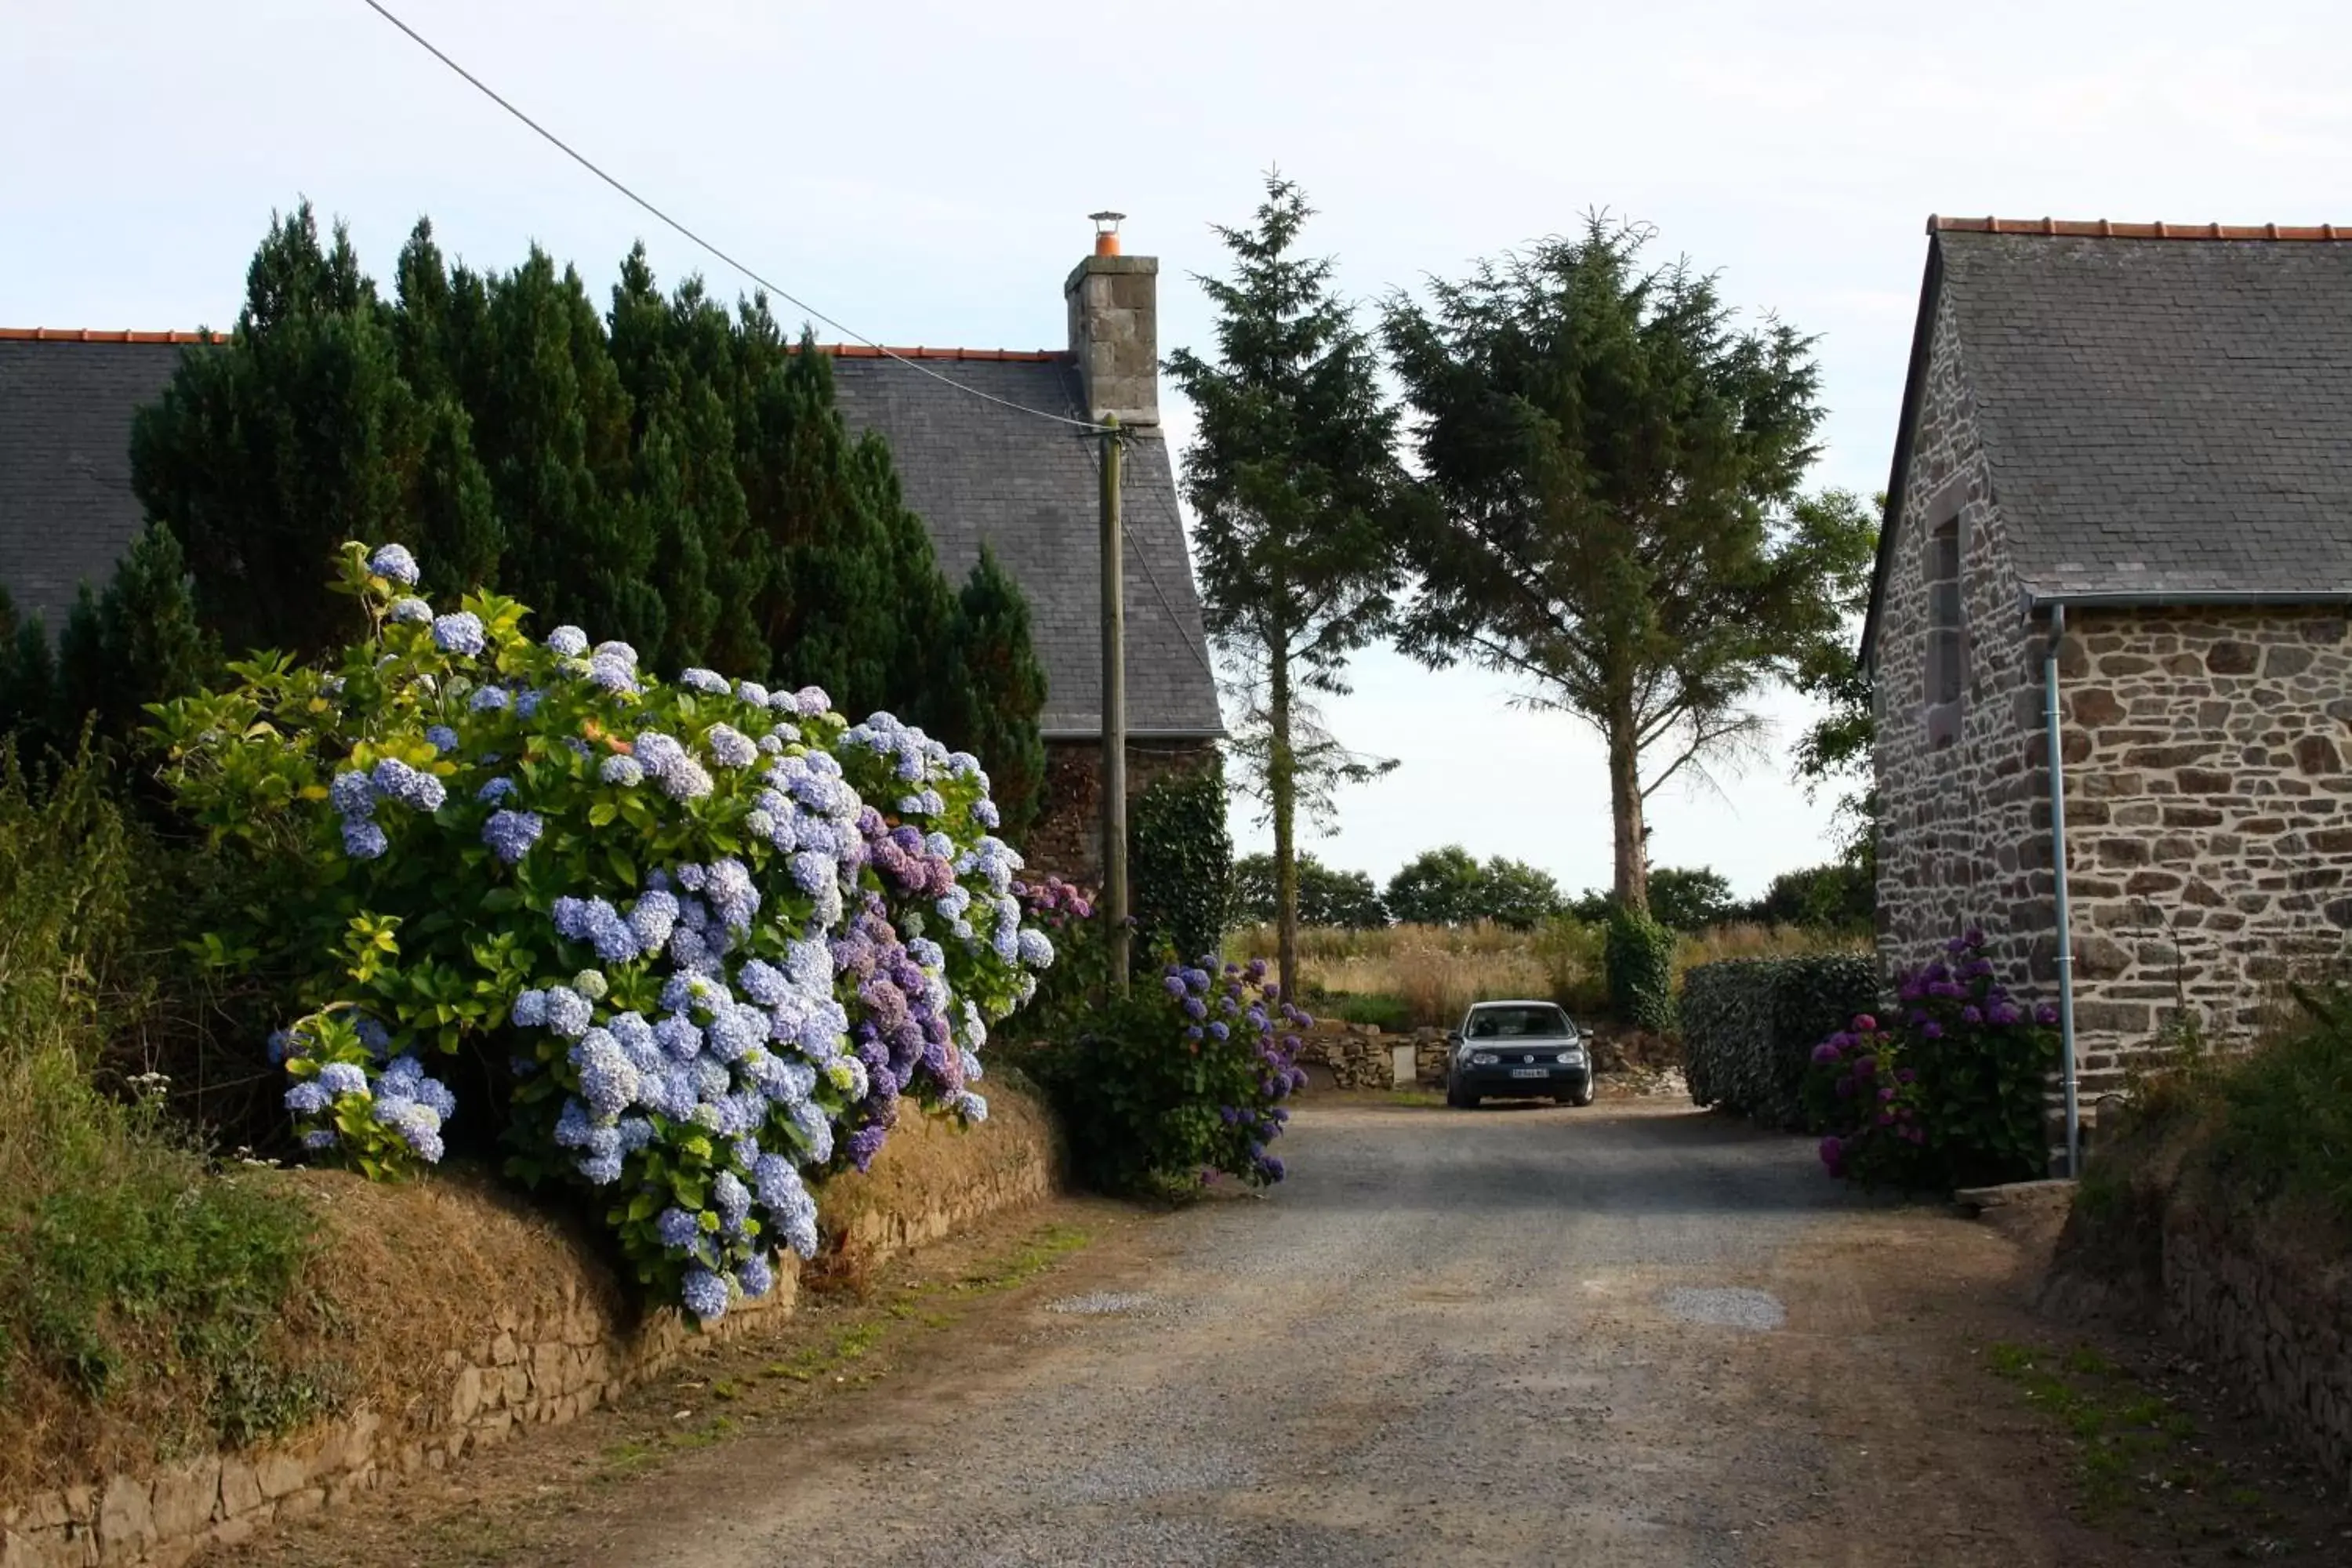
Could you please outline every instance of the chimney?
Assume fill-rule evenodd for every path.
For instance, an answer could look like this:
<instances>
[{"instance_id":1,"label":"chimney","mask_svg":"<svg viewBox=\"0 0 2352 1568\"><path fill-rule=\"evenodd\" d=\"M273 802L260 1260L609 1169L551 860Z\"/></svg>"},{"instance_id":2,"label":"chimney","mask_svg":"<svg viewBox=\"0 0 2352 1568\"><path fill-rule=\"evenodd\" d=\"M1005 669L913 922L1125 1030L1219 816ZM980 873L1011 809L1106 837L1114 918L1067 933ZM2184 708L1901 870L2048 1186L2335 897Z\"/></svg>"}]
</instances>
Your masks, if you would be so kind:
<instances>
[{"instance_id":1,"label":"chimney","mask_svg":"<svg viewBox=\"0 0 2352 1568\"><path fill-rule=\"evenodd\" d=\"M1106 212L1092 215L1097 226L1095 251L1074 269L1066 283L1070 353L1080 374L1083 397L1090 418L1099 420L1114 414L1122 426L1158 427L1156 298L1157 258L1122 256L1118 226L1123 214Z\"/></svg>"}]
</instances>

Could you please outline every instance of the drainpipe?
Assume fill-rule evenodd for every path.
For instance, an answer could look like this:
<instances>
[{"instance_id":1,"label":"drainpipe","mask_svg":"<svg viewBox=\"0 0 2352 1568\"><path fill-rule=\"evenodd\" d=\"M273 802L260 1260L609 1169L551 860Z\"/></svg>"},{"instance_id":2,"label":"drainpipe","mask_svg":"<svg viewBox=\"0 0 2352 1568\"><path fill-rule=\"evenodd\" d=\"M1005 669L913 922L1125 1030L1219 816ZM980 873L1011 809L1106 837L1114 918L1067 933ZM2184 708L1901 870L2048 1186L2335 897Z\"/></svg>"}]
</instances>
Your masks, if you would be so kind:
<instances>
[{"instance_id":1,"label":"drainpipe","mask_svg":"<svg viewBox=\"0 0 2352 1568\"><path fill-rule=\"evenodd\" d=\"M2063 602L2051 605L2051 628L2045 660L2045 708L2058 968L2067 1177L2080 1176L2080 1138L2071 931L2064 809L2064 789L2059 692L2059 647L2064 633L2065 607Z\"/></svg>"}]
</instances>

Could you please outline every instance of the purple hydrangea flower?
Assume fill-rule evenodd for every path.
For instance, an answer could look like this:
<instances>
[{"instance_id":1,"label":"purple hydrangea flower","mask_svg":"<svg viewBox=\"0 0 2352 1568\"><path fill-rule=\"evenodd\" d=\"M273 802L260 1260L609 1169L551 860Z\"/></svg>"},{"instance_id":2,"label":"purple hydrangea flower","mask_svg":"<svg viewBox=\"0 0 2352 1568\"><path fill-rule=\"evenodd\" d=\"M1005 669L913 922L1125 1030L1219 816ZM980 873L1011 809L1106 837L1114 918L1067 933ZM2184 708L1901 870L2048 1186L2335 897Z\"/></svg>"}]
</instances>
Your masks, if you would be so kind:
<instances>
[{"instance_id":1,"label":"purple hydrangea flower","mask_svg":"<svg viewBox=\"0 0 2352 1568\"><path fill-rule=\"evenodd\" d=\"M575 658L586 655L589 646L584 631L576 626L567 625L555 627L545 639L545 646L559 656L567 658Z\"/></svg>"},{"instance_id":2,"label":"purple hydrangea flower","mask_svg":"<svg viewBox=\"0 0 2352 1568\"><path fill-rule=\"evenodd\" d=\"M387 837L383 828L371 820L363 818L347 818L342 822L341 834L346 855L354 859L372 860L384 854L388 846Z\"/></svg>"},{"instance_id":3,"label":"purple hydrangea flower","mask_svg":"<svg viewBox=\"0 0 2352 1568\"><path fill-rule=\"evenodd\" d=\"M391 619L396 624L421 625L428 622L434 617L431 606L425 599L411 595L399 598L394 602L389 612Z\"/></svg>"},{"instance_id":4,"label":"purple hydrangea flower","mask_svg":"<svg viewBox=\"0 0 2352 1568\"><path fill-rule=\"evenodd\" d=\"M506 711L511 707L512 696L505 688L498 686L485 686L477 689L468 700L469 710L474 712Z\"/></svg>"}]
</instances>

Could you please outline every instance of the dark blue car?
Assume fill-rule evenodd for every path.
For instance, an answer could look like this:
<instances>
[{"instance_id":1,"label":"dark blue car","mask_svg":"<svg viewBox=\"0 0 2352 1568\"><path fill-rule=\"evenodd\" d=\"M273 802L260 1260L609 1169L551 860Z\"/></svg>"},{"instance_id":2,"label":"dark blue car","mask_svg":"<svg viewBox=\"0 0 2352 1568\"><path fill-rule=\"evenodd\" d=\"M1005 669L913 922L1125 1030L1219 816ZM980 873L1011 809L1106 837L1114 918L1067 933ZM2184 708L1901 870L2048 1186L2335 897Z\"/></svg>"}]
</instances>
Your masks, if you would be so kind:
<instances>
[{"instance_id":1,"label":"dark blue car","mask_svg":"<svg viewBox=\"0 0 2352 1568\"><path fill-rule=\"evenodd\" d=\"M1534 1001L1497 1001L1476 1004L1465 1016L1462 1026L1448 1037L1452 1047L1447 1078L1447 1104L1458 1108L1473 1108L1487 1098L1545 1098L1564 1105L1589 1106L1594 1100L1593 1067L1586 1040L1563 1010L1552 1003Z\"/></svg>"}]
</instances>

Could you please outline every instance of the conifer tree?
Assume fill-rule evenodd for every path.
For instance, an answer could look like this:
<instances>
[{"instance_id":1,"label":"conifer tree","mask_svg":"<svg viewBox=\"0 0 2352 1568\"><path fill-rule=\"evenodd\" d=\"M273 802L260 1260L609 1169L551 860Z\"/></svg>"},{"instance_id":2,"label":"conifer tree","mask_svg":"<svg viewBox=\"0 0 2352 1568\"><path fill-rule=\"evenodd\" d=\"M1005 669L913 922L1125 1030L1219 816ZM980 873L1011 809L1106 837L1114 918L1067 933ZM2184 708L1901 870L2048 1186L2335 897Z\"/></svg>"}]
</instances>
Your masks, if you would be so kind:
<instances>
[{"instance_id":1,"label":"conifer tree","mask_svg":"<svg viewBox=\"0 0 2352 1568\"><path fill-rule=\"evenodd\" d=\"M1044 793L1045 753L1037 721L1048 692L1045 673L1031 647L1029 606L990 548L984 546L958 596L953 640L956 669L955 710L945 731L954 743L978 756L990 775L1005 837L1016 842L1034 820Z\"/></svg>"},{"instance_id":2,"label":"conifer tree","mask_svg":"<svg viewBox=\"0 0 2352 1568\"><path fill-rule=\"evenodd\" d=\"M1273 827L1279 910L1277 946L1282 981L1296 984L1298 909L1295 824L1302 796L1322 798L1332 785L1379 772L1316 731L1312 746L1300 745L1313 693L1343 693L1348 659L1382 629L1398 581L1383 519L1400 482L1391 449L1396 417L1378 389L1376 355L1350 305L1332 292L1332 262L1298 257L1293 247L1312 210L1297 184L1271 174L1253 227L1216 229L1234 260L1231 278L1201 280L1217 310L1215 362L1179 350L1167 365L1199 413L1198 436L1187 451L1185 489L1194 514L1193 543L1208 632L1249 674L1251 722L1234 751L1258 775Z\"/></svg>"}]
</instances>

